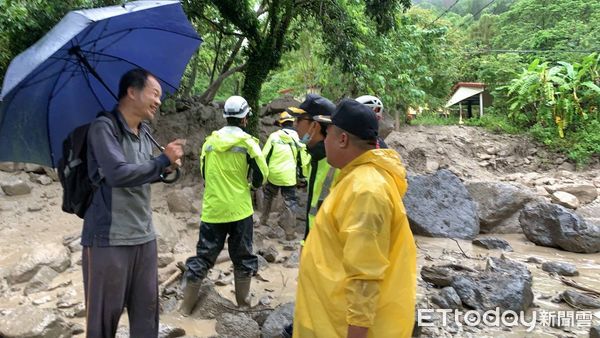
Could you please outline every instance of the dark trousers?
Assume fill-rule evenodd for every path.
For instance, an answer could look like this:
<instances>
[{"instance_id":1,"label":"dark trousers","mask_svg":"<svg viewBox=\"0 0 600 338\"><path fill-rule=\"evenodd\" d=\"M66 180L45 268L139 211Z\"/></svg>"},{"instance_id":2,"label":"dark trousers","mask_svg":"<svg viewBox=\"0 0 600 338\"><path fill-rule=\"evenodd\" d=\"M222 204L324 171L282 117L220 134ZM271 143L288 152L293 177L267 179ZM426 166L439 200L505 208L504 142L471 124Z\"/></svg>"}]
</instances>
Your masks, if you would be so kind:
<instances>
[{"instance_id":1,"label":"dark trousers","mask_svg":"<svg viewBox=\"0 0 600 338\"><path fill-rule=\"evenodd\" d=\"M252 276L256 273L258 266L258 262L257 258L253 253L253 220L251 216L241 220L228 223L209 223L201 222L196 256L190 257L186 260L187 271L185 276L188 280L195 281L200 280L205 278L209 270L213 267L218 256L224 246L225 240L227 237L229 254L234 266L234 274L242 276Z\"/></svg>"},{"instance_id":2,"label":"dark trousers","mask_svg":"<svg viewBox=\"0 0 600 338\"><path fill-rule=\"evenodd\" d=\"M158 297L157 252L156 240L144 244L131 246L97 247L84 247L82 255L83 278L86 307L86 326L87 338L111 338L115 336L123 309L127 308L130 326L130 338L147 338L158 337L159 314Z\"/></svg>"}]
</instances>

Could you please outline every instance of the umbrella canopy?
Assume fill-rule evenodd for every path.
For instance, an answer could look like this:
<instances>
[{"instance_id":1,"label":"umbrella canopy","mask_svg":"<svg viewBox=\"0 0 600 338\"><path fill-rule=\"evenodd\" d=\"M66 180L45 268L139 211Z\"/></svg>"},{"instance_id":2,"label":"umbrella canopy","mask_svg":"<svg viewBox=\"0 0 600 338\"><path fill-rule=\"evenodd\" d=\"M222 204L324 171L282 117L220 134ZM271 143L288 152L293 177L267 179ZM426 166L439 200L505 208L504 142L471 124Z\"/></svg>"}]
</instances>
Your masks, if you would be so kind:
<instances>
[{"instance_id":1,"label":"umbrella canopy","mask_svg":"<svg viewBox=\"0 0 600 338\"><path fill-rule=\"evenodd\" d=\"M0 161L8 161L34 163L55 167L61 156L62 142L71 130L93 120L99 111L112 109L117 102L118 83L122 75L130 69L140 67L151 71L160 82L165 92L172 93L178 88L182 75L189 60L202 41L185 15L179 1L134 1L123 5L70 12L45 36L13 60L6 73L0 99Z\"/></svg>"}]
</instances>

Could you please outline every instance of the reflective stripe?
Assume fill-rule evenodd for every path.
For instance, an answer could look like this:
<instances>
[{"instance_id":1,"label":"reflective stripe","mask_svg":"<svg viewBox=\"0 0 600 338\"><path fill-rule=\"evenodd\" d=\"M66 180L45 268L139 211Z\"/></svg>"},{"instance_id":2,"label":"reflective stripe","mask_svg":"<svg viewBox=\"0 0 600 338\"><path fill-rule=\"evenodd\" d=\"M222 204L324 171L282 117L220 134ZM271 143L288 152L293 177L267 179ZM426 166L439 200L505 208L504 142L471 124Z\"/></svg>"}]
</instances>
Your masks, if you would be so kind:
<instances>
[{"instance_id":1,"label":"reflective stripe","mask_svg":"<svg viewBox=\"0 0 600 338\"><path fill-rule=\"evenodd\" d=\"M311 208L309 212L310 215L315 216L316 216L317 212L325 198L328 196L330 189L332 183L334 178L334 174L336 169L337 168L331 167L330 168L323 183L322 189L318 199L317 201L317 205L311 206Z\"/></svg>"},{"instance_id":2,"label":"reflective stripe","mask_svg":"<svg viewBox=\"0 0 600 338\"><path fill-rule=\"evenodd\" d=\"M234 146L227 150L227 152L243 153L245 154L248 152L246 148L237 146ZM205 149L206 152L209 152L214 150L212 145L208 145Z\"/></svg>"}]
</instances>

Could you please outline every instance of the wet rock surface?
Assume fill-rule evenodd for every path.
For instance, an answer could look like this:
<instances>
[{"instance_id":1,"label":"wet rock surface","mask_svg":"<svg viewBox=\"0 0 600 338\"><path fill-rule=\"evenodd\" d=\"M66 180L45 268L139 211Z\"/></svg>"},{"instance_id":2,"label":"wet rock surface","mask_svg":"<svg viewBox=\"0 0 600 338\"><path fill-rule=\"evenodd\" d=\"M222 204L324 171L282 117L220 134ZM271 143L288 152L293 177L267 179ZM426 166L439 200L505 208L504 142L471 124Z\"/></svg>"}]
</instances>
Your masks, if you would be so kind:
<instances>
[{"instance_id":1,"label":"wet rock surface","mask_svg":"<svg viewBox=\"0 0 600 338\"><path fill-rule=\"evenodd\" d=\"M408 176L408 189L403 199L410 225L413 233L433 237L468 238L474 238L479 232L479 221L476 206L463 184L457 176L448 170L439 170L434 175Z\"/></svg>"}]
</instances>

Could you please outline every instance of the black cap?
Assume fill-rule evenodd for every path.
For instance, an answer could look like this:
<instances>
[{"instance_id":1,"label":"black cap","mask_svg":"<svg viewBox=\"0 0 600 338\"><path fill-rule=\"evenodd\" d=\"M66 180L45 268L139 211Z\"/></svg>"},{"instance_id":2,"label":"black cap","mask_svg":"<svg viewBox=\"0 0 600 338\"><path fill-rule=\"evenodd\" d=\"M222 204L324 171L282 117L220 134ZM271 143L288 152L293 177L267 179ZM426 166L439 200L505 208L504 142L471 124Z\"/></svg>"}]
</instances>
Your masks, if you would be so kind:
<instances>
[{"instance_id":1,"label":"black cap","mask_svg":"<svg viewBox=\"0 0 600 338\"><path fill-rule=\"evenodd\" d=\"M305 100L300 104L299 108L312 117L319 115L331 116L335 110L335 105L329 100L319 95L315 94L308 94ZM291 114L297 116L301 116L305 114Z\"/></svg>"},{"instance_id":2,"label":"black cap","mask_svg":"<svg viewBox=\"0 0 600 338\"><path fill-rule=\"evenodd\" d=\"M376 115L371 108L352 99L343 99L338 105L331 117L322 115L313 117L316 121L324 123L330 123L344 130L353 135L365 140L375 140L378 136L378 123Z\"/></svg>"}]
</instances>

